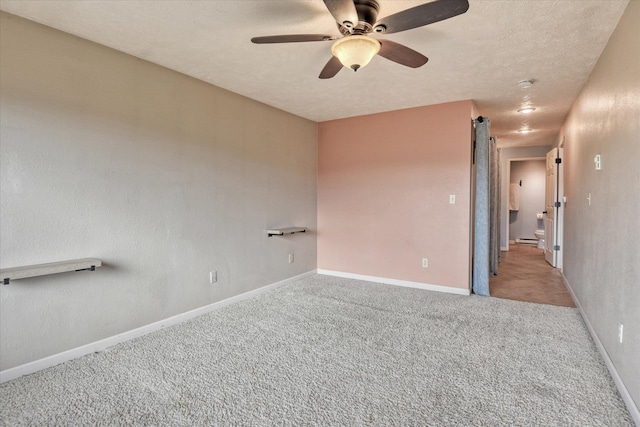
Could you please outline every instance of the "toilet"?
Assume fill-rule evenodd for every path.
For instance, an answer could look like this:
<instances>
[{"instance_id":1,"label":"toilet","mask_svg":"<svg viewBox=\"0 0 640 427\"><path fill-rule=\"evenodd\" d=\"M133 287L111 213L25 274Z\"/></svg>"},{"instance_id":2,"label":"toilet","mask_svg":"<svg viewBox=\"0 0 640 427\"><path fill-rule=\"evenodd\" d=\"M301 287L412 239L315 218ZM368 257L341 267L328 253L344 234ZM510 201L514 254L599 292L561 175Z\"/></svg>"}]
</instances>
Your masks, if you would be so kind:
<instances>
[{"instance_id":1,"label":"toilet","mask_svg":"<svg viewBox=\"0 0 640 427\"><path fill-rule=\"evenodd\" d=\"M537 247L541 249L545 249L545 243L544 239L545 235L545 230L543 229L536 229L534 233L534 234L537 240L538 238L538 243Z\"/></svg>"}]
</instances>

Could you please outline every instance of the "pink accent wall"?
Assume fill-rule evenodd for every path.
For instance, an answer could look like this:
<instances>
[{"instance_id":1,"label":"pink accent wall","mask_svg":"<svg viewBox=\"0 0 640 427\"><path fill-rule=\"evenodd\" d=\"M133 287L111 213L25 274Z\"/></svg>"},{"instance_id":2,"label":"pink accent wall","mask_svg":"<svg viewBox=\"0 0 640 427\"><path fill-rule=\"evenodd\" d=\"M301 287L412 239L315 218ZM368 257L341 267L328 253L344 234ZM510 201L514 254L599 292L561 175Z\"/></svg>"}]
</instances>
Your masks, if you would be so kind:
<instances>
[{"instance_id":1,"label":"pink accent wall","mask_svg":"<svg viewBox=\"0 0 640 427\"><path fill-rule=\"evenodd\" d=\"M455 102L319 123L318 157L318 268L350 273L467 289L469 285L471 115L473 107L472 101ZM456 194L456 205L449 204L449 194ZM429 258L429 268L422 268L422 258Z\"/></svg>"}]
</instances>

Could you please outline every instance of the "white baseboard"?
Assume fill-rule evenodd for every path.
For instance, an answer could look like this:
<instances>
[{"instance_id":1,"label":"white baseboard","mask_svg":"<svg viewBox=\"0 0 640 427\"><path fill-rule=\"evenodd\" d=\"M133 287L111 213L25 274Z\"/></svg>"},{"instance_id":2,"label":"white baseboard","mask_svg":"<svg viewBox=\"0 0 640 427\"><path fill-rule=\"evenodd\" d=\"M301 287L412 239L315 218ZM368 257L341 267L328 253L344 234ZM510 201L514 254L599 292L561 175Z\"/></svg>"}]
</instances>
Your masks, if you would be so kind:
<instances>
[{"instance_id":1,"label":"white baseboard","mask_svg":"<svg viewBox=\"0 0 640 427\"><path fill-rule=\"evenodd\" d=\"M620 394L636 425L640 427L640 411L627 389L617 371L606 350L597 335L570 284L562 271L560 273L561 277L581 315L591 336L595 343L609 371Z\"/></svg>"},{"instance_id":2,"label":"white baseboard","mask_svg":"<svg viewBox=\"0 0 640 427\"><path fill-rule=\"evenodd\" d=\"M507 246L505 247L503 246L499 249L504 252L509 251L509 247Z\"/></svg>"},{"instance_id":3,"label":"white baseboard","mask_svg":"<svg viewBox=\"0 0 640 427\"><path fill-rule=\"evenodd\" d=\"M0 371L0 384L68 361L92 353L102 351L117 344L187 321L199 316L250 298L309 276L315 275L317 271L313 270L308 272L250 291L183 313L110 337L34 361L8 369Z\"/></svg>"},{"instance_id":4,"label":"white baseboard","mask_svg":"<svg viewBox=\"0 0 640 427\"><path fill-rule=\"evenodd\" d=\"M359 280L398 286L422 289L426 290L463 295L470 295L470 290L445 286L422 283L402 280L370 276L323 269L318 269L316 273L320 274L332 276Z\"/></svg>"}]
</instances>

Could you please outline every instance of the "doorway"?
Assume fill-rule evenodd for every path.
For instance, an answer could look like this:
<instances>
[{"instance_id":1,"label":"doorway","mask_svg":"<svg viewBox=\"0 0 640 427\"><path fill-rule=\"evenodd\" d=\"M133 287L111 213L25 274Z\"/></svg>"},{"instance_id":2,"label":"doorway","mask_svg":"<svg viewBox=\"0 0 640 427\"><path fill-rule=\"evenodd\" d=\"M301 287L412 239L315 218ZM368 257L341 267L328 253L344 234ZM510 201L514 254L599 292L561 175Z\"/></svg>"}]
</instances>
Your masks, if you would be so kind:
<instances>
[{"instance_id":1,"label":"doorway","mask_svg":"<svg viewBox=\"0 0 640 427\"><path fill-rule=\"evenodd\" d=\"M508 214L503 216L506 220L506 227L500 227L505 234L506 246L501 249L508 252L513 244L532 244L536 242L534 231L543 227L543 218L538 218L538 214L543 214L545 202L545 157L529 157L525 158L516 158L508 159L506 166L507 199L504 206ZM518 202L512 203L512 196L518 197Z\"/></svg>"},{"instance_id":2,"label":"doorway","mask_svg":"<svg viewBox=\"0 0 640 427\"><path fill-rule=\"evenodd\" d=\"M545 158L530 158L528 159L510 159L508 173L509 191L509 198L508 203L509 211L507 233L507 241L518 244L538 245L538 239L535 231L544 229L544 225L546 170Z\"/></svg>"}]
</instances>

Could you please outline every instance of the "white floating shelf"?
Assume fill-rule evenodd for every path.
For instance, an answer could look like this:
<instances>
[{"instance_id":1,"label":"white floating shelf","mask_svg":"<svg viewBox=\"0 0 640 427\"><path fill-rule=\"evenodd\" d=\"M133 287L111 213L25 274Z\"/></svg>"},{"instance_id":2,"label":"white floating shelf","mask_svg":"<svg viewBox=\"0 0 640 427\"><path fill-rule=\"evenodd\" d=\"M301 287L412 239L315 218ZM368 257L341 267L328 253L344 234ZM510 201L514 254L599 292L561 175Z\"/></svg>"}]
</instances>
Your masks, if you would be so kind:
<instances>
[{"instance_id":1,"label":"white floating shelf","mask_svg":"<svg viewBox=\"0 0 640 427\"><path fill-rule=\"evenodd\" d=\"M86 258L84 259L72 260L19 267L0 269L0 277L5 285L9 284L10 280L14 280L53 274L74 271L88 270L93 271L98 267L101 267L101 259Z\"/></svg>"},{"instance_id":2,"label":"white floating shelf","mask_svg":"<svg viewBox=\"0 0 640 427\"><path fill-rule=\"evenodd\" d=\"M267 233L269 237L276 235L279 236L287 235L285 234L303 233L307 231L306 227L288 227L290 228L269 229L268 228Z\"/></svg>"}]
</instances>

